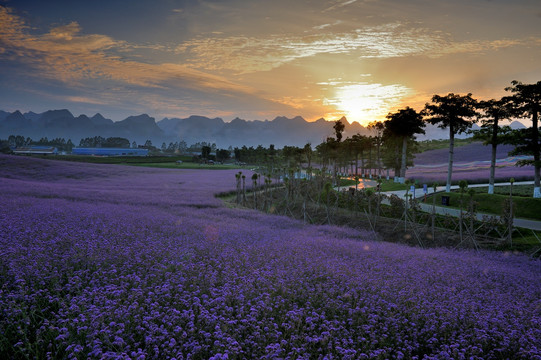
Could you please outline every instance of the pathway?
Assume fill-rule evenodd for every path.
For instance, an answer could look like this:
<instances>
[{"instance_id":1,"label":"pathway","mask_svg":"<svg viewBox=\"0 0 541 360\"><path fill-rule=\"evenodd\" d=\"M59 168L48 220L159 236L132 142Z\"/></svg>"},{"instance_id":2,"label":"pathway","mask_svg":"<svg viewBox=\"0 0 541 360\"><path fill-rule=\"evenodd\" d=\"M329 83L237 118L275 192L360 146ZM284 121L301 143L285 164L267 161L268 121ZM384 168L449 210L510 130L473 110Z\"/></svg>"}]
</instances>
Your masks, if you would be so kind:
<instances>
[{"instance_id":1,"label":"pathway","mask_svg":"<svg viewBox=\"0 0 541 360\"><path fill-rule=\"evenodd\" d=\"M524 228L541 231L541 221L518 218L513 219L514 226ZM454 216L458 217L460 213L459 209L452 208L444 206L436 205L435 208L437 214ZM422 210L426 212L432 212L433 205L430 203L425 203L420 200L419 204ZM403 199L406 193L406 190L398 190L394 191L384 192L385 195L391 195L393 194ZM483 213L477 213L477 217L480 221L485 217L492 217L500 219L498 215ZM414 197L418 199L424 197L424 192L422 188L415 188ZM377 183L373 180L364 180L363 187L375 187ZM534 181L523 181L521 182L514 182L514 185L532 185ZM488 184L472 184L467 187L488 187ZM445 191L445 186L438 186L435 192L442 192ZM510 182L505 182L503 183L496 183L495 186L509 186ZM434 193L434 187L428 187L427 194L431 194ZM450 189L458 189L459 185L453 185ZM338 189L347 189L354 186L342 187ZM408 190L409 195L413 193ZM383 202L389 204L387 200Z\"/></svg>"}]
</instances>

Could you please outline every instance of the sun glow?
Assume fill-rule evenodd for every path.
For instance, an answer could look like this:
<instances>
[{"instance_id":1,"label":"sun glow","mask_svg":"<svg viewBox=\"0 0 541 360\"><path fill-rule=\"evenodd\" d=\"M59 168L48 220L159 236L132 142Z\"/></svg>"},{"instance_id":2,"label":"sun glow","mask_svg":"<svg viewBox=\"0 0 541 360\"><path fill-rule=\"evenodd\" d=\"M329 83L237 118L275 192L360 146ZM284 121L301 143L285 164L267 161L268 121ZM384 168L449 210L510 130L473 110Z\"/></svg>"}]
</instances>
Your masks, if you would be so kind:
<instances>
[{"instance_id":1,"label":"sun glow","mask_svg":"<svg viewBox=\"0 0 541 360\"><path fill-rule=\"evenodd\" d=\"M326 99L326 104L334 106L337 110L345 115L349 121L356 121L364 125L375 120L379 121L384 120L386 115L400 105L404 98L413 94L413 90L401 85L388 85L361 83L340 86L335 88L335 93L334 98Z\"/></svg>"}]
</instances>

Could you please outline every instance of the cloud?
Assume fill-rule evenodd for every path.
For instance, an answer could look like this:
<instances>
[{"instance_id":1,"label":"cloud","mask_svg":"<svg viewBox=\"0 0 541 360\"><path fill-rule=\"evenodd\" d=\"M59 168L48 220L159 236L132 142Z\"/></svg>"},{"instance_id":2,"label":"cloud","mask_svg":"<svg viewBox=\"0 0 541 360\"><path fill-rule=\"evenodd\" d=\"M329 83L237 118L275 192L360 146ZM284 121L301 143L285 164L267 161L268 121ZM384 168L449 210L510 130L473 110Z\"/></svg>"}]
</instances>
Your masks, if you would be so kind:
<instances>
[{"instance_id":1,"label":"cloud","mask_svg":"<svg viewBox=\"0 0 541 360\"><path fill-rule=\"evenodd\" d=\"M358 57L369 58L385 58L401 56L422 54L433 48L442 47L442 39L425 30L409 30L396 23L373 27L367 27L344 33L333 33L311 34L300 36L280 36L274 35L264 38L237 36L221 38L217 37L198 39L186 42L178 47L177 51L193 55L192 66L211 70L226 69L235 70L241 72L267 71L297 59L309 57L321 54L335 54L358 53Z\"/></svg>"},{"instance_id":2,"label":"cloud","mask_svg":"<svg viewBox=\"0 0 541 360\"><path fill-rule=\"evenodd\" d=\"M325 12L330 11L346 6L356 2L358 0L345 0L347 1L342 1L335 4L329 7L322 11Z\"/></svg>"},{"instance_id":3,"label":"cloud","mask_svg":"<svg viewBox=\"0 0 541 360\"><path fill-rule=\"evenodd\" d=\"M360 28L347 32L335 33L331 32L290 36L272 35L265 37L234 36L228 37L211 37L195 39L184 43L177 47L176 51L188 55L190 66L208 70L232 70L241 73L268 71L295 60L323 54L348 54L363 59L380 59L411 56L441 57L446 55L458 53L477 53L496 50L512 46L525 45L539 39L506 39L486 41L475 41L455 42L446 34L424 28L415 28L407 24L391 23L378 26ZM312 29L323 30L329 28L332 24L323 24Z\"/></svg>"},{"instance_id":4,"label":"cloud","mask_svg":"<svg viewBox=\"0 0 541 360\"><path fill-rule=\"evenodd\" d=\"M233 83L223 77L212 75L181 65L172 63L152 64L126 59L118 55L138 46L119 41L105 35L93 34L81 34L80 25L76 22L52 28L48 33L35 35L31 34L23 21L6 7L0 7L0 58L21 62L37 70L36 76L59 80L70 85L80 85L80 80L96 79L118 81L133 85L154 88L165 88L181 86L185 88L206 89L213 91L223 90L244 93L253 93L254 89ZM160 49L160 47L151 46L151 48Z\"/></svg>"}]
</instances>

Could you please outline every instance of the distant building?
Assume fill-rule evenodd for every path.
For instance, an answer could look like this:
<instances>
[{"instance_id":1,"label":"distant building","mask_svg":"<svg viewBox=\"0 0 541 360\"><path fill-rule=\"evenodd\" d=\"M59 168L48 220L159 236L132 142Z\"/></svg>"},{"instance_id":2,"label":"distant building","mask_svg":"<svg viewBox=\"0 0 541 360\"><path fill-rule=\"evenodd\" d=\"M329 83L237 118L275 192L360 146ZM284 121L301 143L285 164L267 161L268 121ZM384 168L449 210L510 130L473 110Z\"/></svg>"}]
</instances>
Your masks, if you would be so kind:
<instances>
[{"instance_id":1,"label":"distant building","mask_svg":"<svg viewBox=\"0 0 541 360\"><path fill-rule=\"evenodd\" d=\"M13 149L13 153L15 154L34 155L54 155L58 154L58 151L56 147L46 146L30 145L32 146L17 147Z\"/></svg>"},{"instance_id":2,"label":"distant building","mask_svg":"<svg viewBox=\"0 0 541 360\"><path fill-rule=\"evenodd\" d=\"M72 154L77 155L103 156L147 156L149 151L148 149L138 148L88 148L74 147L72 150Z\"/></svg>"}]
</instances>

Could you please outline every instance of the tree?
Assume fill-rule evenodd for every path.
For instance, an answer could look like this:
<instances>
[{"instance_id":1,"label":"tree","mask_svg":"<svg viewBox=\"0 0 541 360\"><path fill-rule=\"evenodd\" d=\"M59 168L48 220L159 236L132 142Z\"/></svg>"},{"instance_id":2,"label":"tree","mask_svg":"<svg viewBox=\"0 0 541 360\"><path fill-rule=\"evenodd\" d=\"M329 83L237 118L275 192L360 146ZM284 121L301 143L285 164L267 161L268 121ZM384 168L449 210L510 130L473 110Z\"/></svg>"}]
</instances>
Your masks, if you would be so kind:
<instances>
[{"instance_id":1,"label":"tree","mask_svg":"<svg viewBox=\"0 0 541 360\"><path fill-rule=\"evenodd\" d=\"M474 124L470 119L477 115L476 109L477 101L473 99L471 92L464 96L452 93L445 96L434 95L432 98L432 104L426 104L422 114L427 116L426 121L443 129L449 128L449 157L447 178L446 187L446 191L450 192L451 181L452 177L452 170L454 150L454 138L455 134L459 134L464 132Z\"/></svg>"},{"instance_id":2,"label":"tree","mask_svg":"<svg viewBox=\"0 0 541 360\"><path fill-rule=\"evenodd\" d=\"M306 143L303 149L304 156L306 157L307 163L307 177L310 178L311 178L312 174L312 166L311 168L313 149L312 151L311 143Z\"/></svg>"},{"instance_id":3,"label":"tree","mask_svg":"<svg viewBox=\"0 0 541 360\"><path fill-rule=\"evenodd\" d=\"M340 120L336 121L335 120L335 124L333 126L334 132L335 130L336 139L339 143L340 142L342 138L342 134L345 128L345 124Z\"/></svg>"},{"instance_id":4,"label":"tree","mask_svg":"<svg viewBox=\"0 0 541 360\"><path fill-rule=\"evenodd\" d=\"M210 146L204 145L201 150L201 157L206 160L208 160L209 156L210 156L211 148Z\"/></svg>"},{"instance_id":5,"label":"tree","mask_svg":"<svg viewBox=\"0 0 541 360\"><path fill-rule=\"evenodd\" d=\"M74 145L71 139L67 139L69 140L66 143L66 151L71 152L74 146Z\"/></svg>"},{"instance_id":6,"label":"tree","mask_svg":"<svg viewBox=\"0 0 541 360\"><path fill-rule=\"evenodd\" d=\"M404 184L405 178L407 163L407 147L408 139L413 138L415 134L424 134L425 132L423 128L427 125L423 121L422 115L409 107L404 108L406 109L401 109L395 113L389 113L386 117L387 119L384 124L386 129L387 129L401 139L402 144L401 159L399 182Z\"/></svg>"},{"instance_id":7,"label":"tree","mask_svg":"<svg viewBox=\"0 0 541 360\"><path fill-rule=\"evenodd\" d=\"M354 134L351 138L348 138L344 141L347 142L350 149L352 155L354 155L355 163L355 174L357 177L358 173L358 168L359 154L361 157L362 164L364 164L364 160L362 158L363 153L364 149L364 142L366 137L362 135L358 134Z\"/></svg>"},{"instance_id":8,"label":"tree","mask_svg":"<svg viewBox=\"0 0 541 360\"><path fill-rule=\"evenodd\" d=\"M506 88L506 90L514 93L510 98L513 108L514 114L519 117L531 117L532 121L532 127L526 131L526 138L523 139L523 144L516 149L516 152L531 154L534 158L533 162L534 168L534 198L541 198L540 179L540 170L541 166L540 157L540 152L541 146L539 142L539 126L538 122L541 109L541 80L534 84L524 84L518 81L514 80L511 86ZM526 165L526 162L521 163Z\"/></svg>"},{"instance_id":9,"label":"tree","mask_svg":"<svg viewBox=\"0 0 541 360\"><path fill-rule=\"evenodd\" d=\"M372 138L373 143L376 147L376 166L378 170L378 175L381 175L381 149L383 132L384 128L384 124L380 121L373 121L368 124L367 128L375 133L375 134Z\"/></svg>"},{"instance_id":10,"label":"tree","mask_svg":"<svg viewBox=\"0 0 541 360\"><path fill-rule=\"evenodd\" d=\"M226 162L224 161L228 160L231 155L231 153L229 150L225 149L220 149L216 151L216 157L217 161L222 162Z\"/></svg>"},{"instance_id":11,"label":"tree","mask_svg":"<svg viewBox=\"0 0 541 360\"><path fill-rule=\"evenodd\" d=\"M123 148L130 148L130 143L128 139L120 137L109 137L102 142L102 147Z\"/></svg>"},{"instance_id":12,"label":"tree","mask_svg":"<svg viewBox=\"0 0 541 360\"><path fill-rule=\"evenodd\" d=\"M481 128L474 132L474 138L483 140L485 145L491 144L492 150L488 193L493 195L494 191L495 173L497 148L498 144L503 143L504 136L510 132L510 127L506 127L500 128L499 122L500 120L509 119L512 115L510 104L510 100L508 97L504 97L499 100L492 99L485 101L480 101L478 106L482 113L480 114L481 122Z\"/></svg>"}]
</instances>

